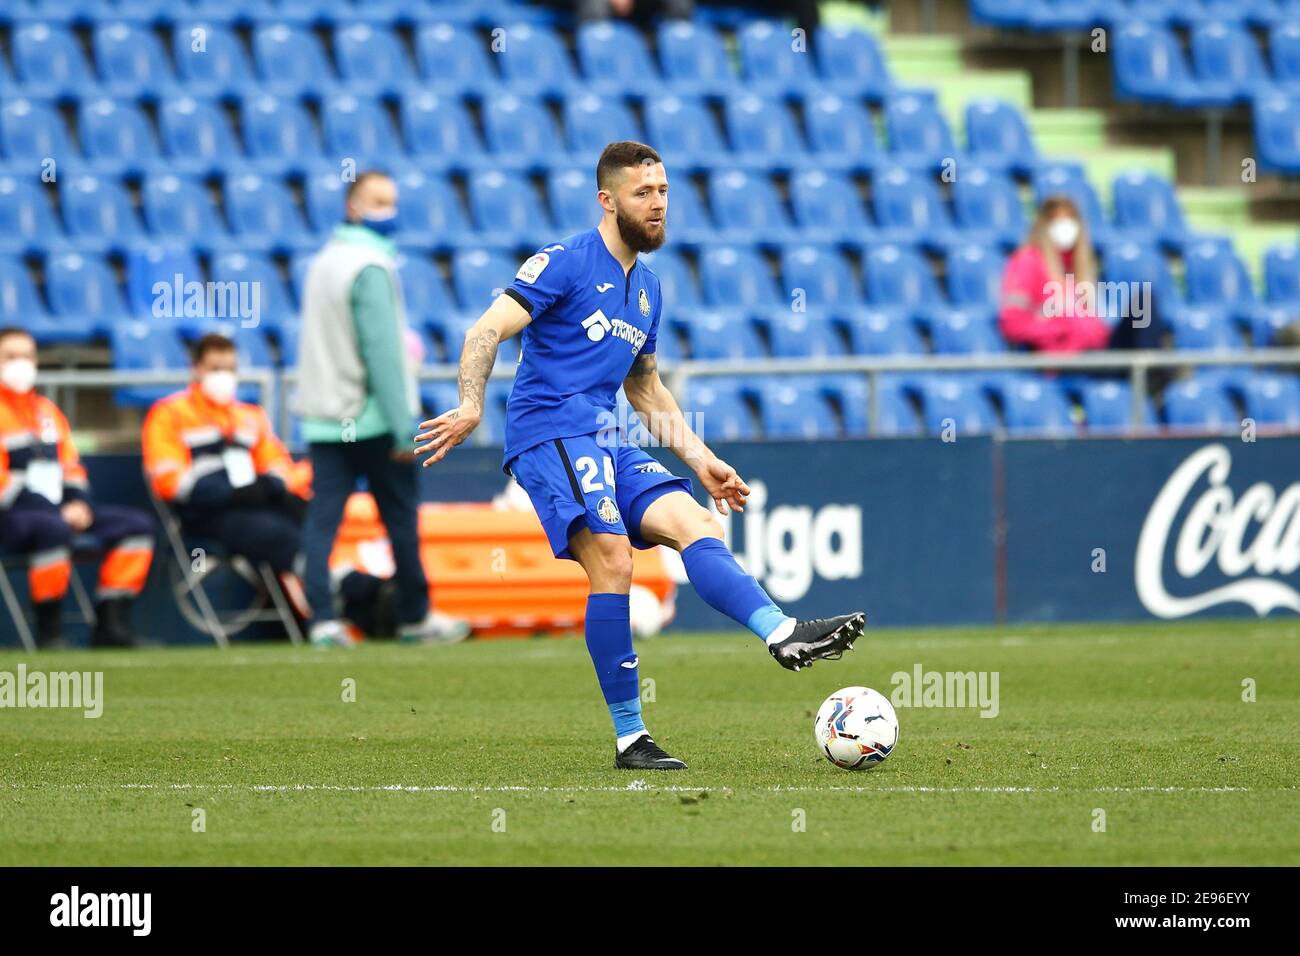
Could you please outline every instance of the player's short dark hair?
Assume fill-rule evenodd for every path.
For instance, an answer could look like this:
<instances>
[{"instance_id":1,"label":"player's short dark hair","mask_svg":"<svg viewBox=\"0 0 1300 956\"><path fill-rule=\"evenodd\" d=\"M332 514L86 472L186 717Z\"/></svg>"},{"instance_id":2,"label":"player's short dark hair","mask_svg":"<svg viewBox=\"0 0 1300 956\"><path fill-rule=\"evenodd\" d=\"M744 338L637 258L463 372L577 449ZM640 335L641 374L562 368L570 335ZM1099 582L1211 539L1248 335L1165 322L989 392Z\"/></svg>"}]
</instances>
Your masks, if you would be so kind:
<instances>
[{"instance_id":1,"label":"player's short dark hair","mask_svg":"<svg viewBox=\"0 0 1300 956\"><path fill-rule=\"evenodd\" d=\"M0 328L0 341L14 335L20 335L34 339L34 337L30 331L18 326L5 326Z\"/></svg>"},{"instance_id":2,"label":"player's short dark hair","mask_svg":"<svg viewBox=\"0 0 1300 956\"><path fill-rule=\"evenodd\" d=\"M653 148L645 144L633 141L619 141L608 144L604 149L597 164L596 175L598 189L608 189L612 183L615 174L623 169L649 163L653 164L662 163L661 157Z\"/></svg>"},{"instance_id":3,"label":"player's short dark hair","mask_svg":"<svg viewBox=\"0 0 1300 956\"><path fill-rule=\"evenodd\" d=\"M207 333L194 342L190 349L192 364L197 366L209 352L236 351L235 342L227 336L217 333Z\"/></svg>"},{"instance_id":4,"label":"player's short dark hair","mask_svg":"<svg viewBox=\"0 0 1300 956\"><path fill-rule=\"evenodd\" d=\"M357 190L365 183L370 180L380 178L391 178L388 173L382 170L372 169L363 171L356 176L355 180L349 183L345 191L345 202L351 202Z\"/></svg>"}]
</instances>

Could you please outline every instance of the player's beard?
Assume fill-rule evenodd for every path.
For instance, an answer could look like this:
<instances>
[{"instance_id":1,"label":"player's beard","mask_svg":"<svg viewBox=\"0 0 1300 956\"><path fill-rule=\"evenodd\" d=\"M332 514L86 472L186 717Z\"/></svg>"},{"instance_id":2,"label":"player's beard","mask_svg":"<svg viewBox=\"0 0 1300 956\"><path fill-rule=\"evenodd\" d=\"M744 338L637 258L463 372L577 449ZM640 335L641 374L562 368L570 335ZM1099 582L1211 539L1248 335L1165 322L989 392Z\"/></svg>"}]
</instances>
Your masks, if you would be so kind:
<instances>
[{"instance_id":1,"label":"player's beard","mask_svg":"<svg viewBox=\"0 0 1300 956\"><path fill-rule=\"evenodd\" d=\"M643 223L626 216L620 208L616 213L616 221L621 238L627 246L637 253L653 252L662 246L666 240L666 215L662 220L660 229L656 232L650 232Z\"/></svg>"}]
</instances>

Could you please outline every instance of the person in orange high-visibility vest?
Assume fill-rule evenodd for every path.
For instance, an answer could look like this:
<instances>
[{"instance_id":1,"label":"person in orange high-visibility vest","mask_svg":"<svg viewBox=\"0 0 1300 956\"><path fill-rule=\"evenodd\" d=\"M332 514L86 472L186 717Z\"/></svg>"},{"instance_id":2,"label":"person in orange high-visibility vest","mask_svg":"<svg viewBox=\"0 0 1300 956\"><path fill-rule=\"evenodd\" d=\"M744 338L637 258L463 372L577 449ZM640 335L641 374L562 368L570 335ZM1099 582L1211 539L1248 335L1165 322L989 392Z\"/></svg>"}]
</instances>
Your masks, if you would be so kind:
<instances>
[{"instance_id":1,"label":"person in orange high-visibility vest","mask_svg":"<svg viewBox=\"0 0 1300 956\"><path fill-rule=\"evenodd\" d=\"M255 562L267 562L276 573L298 615L305 620L310 614L300 582L303 514L311 494L311 471L308 463L295 463L272 429L267 413L259 406L237 400L238 358L234 341L215 332L201 337L192 347L193 380L186 389L157 401L145 418L142 439L144 467L153 492L175 509L187 533L215 540L230 553ZM366 574L346 569L335 583L335 593L345 601L344 616L371 632L376 625L369 610L378 600L383 581Z\"/></svg>"},{"instance_id":2,"label":"person in orange high-visibility vest","mask_svg":"<svg viewBox=\"0 0 1300 956\"><path fill-rule=\"evenodd\" d=\"M0 329L0 552L28 555L30 592L35 612L37 646L53 649L62 645L62 604L72 572L71 551L74 536L81 534L105 551L97 589L97 622L91 638L94 646L130 646L139 642L130 624L131 605L145 583L151 563L155 528L149 514L137 509L91 502L87 473L72 443L67 420L54 403L34 391L37 367L36 343L27 331L14 327Z\"/></svg>"}]
</instances>

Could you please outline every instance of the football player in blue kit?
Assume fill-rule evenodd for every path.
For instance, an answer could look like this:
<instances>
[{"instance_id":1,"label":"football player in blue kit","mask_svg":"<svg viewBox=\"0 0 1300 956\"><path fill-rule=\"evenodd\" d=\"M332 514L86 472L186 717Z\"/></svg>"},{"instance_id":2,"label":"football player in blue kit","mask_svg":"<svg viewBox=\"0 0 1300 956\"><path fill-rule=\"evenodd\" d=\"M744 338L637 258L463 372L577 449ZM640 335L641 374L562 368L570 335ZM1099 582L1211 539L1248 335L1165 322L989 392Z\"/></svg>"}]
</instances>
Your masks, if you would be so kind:
<instances>
[{"instance_id":1,"label":"football player in blue kit","mask_svg":"<svg viewBox=\"0 0 1300 956\"><path fill-rule=\"evenodd\" d=\"M797 620L785 614L725 548L721 525L693 498L691 481L668 471L616 427L616 394L620 386L649 433L689 467L721 513L743 510L750 489L732 467L717 457L687 425L680 408L658 375L655 352L662 303L659 279L637 256L657 249L665 242L668 183L660 156L645 144L623 141L607 145L597 164L597 199L603 212L599 226L547 245L525 261L512 282L467 332L459 368L459 407L421 424L415 442L429 467L466 439L481 419L486 385L501 341L522 332L522 353L507 407L504 466L529 495L556 557L578 561L591 582L585 618L585 640L615 726L617 769L683 769L686 763L663 752L648 734L641 713L638 673L629 620L632 549L664 544L680 552L689 580L706 603L757 634L780 665L796 671L819 660L839 657L864 630L865 614L854 612L827 619Z\"/></svg>"}]
</instances>

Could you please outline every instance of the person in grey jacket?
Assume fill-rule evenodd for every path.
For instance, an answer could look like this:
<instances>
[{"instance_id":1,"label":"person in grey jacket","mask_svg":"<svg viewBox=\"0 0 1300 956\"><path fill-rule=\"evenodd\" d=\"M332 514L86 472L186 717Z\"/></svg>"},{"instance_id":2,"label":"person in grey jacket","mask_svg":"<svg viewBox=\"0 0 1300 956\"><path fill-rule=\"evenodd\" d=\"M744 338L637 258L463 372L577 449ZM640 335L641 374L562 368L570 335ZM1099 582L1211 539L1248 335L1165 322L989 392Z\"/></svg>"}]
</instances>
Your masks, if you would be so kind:
<instances>
[{"instance_id":1,"label":"person in grey jacket","mask_svg":"<svg viewBox=\"0 0 1300 956\"><path fill-rule=\"evenodd\" d=\"M347 499L364 476L390 539L396 570L398 637L405 641L447 643L468 636L466 624L430 609L427 580L420 562L418 528L418 470L408 442L419 411L414 367L405 342L407 327L391 235L397 223L397 186L391 178L379 171L361 172L346 190L346 218L311 264L304 283L295 411L303 417L303 433L310 446L314 488L304 527L305 589L313 614L309 637L315 646L348 645L350 641L336 614L328 562Z\"/></svg>"}]
</instances>

